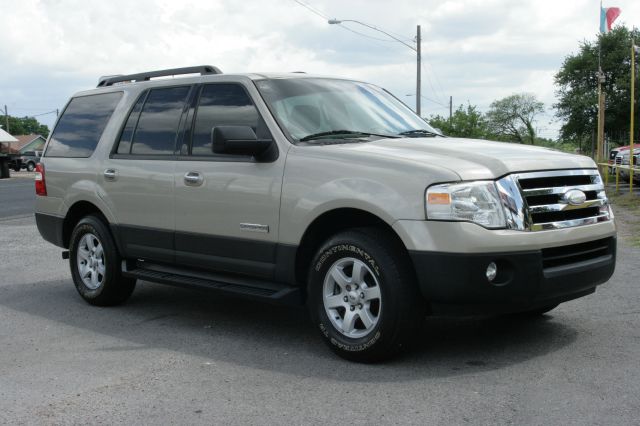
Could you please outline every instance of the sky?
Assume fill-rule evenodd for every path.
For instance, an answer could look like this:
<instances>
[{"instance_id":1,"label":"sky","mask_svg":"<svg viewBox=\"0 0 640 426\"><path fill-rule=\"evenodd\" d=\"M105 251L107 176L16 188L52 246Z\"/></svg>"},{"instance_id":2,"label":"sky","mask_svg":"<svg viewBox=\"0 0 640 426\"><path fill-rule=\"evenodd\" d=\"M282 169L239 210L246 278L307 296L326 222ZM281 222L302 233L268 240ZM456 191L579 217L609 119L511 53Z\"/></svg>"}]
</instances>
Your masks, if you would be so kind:
<instances>
[{"instance_id":1,"label":"sky","mask_svg":"<svg viewBox=\"0 0 640 426\"><path fill-rule=\"evenodd\" d=\"M453 97L453 106L470 103L485 112L492 101L515 93L528 92L535 94L545 105L547 111L535 123L540 136L556 138L561 123L554 119L555 88L552 80L567 55L577 52L581 41L595 39L599 24L599 1L591 0L421 0L297 0L136 0L0 0L0 109L7 105L10 116L33 116L52 128L56 109L61 109L74 92L95 87L99 76L203 64L215 65L226 73L303 71L310 73L352 78L370 82L386 88L413 108L416 94L416 55L413 50L383 34L356 23L329 25L326 18L357 20L385 31L413 46L417 24L421 25L423 61L422 81L422 115L448 115L449 96ZM640 3L636 0L610 0L604 7L618 6L623 10L616 25L640 26Z\"/></svg>"}]
</instances>

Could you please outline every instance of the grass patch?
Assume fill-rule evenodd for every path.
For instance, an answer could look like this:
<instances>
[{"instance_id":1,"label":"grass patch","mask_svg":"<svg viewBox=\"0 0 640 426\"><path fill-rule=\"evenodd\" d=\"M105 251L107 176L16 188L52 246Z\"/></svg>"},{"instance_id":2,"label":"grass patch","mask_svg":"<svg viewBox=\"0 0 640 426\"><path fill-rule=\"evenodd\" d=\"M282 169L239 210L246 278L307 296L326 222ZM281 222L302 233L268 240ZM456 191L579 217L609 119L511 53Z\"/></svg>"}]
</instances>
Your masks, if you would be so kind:
<instances>
[{"instance_id":1,"label":"grass patch","mask_svg":"<svg viewBox=\"0 0 640 426\"><path fill-rule=\"evenodd\" d=\"M612 205L629 210L633 212L640 212L640 197L634 194L626 193L620 193L616 194L612 193L607 195Z\"/></svg>"},{"instance_id":2,"label":"grass patch","mask_svg":"<svg viewBox=\"0 0 640 426\"><path fill-rule=\"evenodd\" d=\"M622 219L620 215L617 216L618 220L624 220L631 230L631 235L626 239L633 247L640 247L640 196L628 193L624 193L622 194L611 194L607 196L612 204L616 209L623 210L628 214L622 215L626 219Z\"/></svg>"}]
</instances>

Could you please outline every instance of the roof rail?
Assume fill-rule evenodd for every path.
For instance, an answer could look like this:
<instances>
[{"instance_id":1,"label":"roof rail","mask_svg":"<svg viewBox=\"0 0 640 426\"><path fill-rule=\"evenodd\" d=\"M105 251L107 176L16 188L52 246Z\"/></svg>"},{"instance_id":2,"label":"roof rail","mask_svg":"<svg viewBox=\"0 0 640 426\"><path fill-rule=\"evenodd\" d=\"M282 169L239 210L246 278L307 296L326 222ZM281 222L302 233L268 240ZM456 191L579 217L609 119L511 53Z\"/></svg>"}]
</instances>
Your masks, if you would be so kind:
<instances>
[{"instance_id":1,"label":"roof rail","mask_svg":"<svg viewBox=\"0 0 640 426\"><path fill-rule=\"evenodd\" d=\"M203 65L197 66L152 71L134 74L110 76L100 77L97 87L101 87L110 86L116 83L127 82L131 82L148 81L152 78L160 77L199 73L200 75L213 74L222 74L222 71L217 67L209 65Z\"/></svg>"}]
</instances>

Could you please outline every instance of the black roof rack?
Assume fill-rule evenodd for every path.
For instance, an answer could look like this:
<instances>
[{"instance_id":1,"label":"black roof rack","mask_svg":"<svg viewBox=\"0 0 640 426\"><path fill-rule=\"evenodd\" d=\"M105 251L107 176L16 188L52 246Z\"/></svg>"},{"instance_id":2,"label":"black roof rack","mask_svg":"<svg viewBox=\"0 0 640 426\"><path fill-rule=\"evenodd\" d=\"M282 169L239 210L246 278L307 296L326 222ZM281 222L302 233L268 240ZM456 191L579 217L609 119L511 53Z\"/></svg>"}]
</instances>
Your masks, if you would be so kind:
<instances>
[{"instance_id":1,"label":"black roof rack","mask_svg":"<svg viewBox=\"0 0 640 426\"><path fill-rule=\"evenodd\" d=\"M199 73L200 75L213 74L222 74L222 71L217 67L209 65L200 65L202 66L197 66L160 70L127 75L121 75L101 77L99 80L97 87L101 87L110 86L116 83L137 81L148 81L152 78L170 76Z\"/></svg>"}]
</instances>

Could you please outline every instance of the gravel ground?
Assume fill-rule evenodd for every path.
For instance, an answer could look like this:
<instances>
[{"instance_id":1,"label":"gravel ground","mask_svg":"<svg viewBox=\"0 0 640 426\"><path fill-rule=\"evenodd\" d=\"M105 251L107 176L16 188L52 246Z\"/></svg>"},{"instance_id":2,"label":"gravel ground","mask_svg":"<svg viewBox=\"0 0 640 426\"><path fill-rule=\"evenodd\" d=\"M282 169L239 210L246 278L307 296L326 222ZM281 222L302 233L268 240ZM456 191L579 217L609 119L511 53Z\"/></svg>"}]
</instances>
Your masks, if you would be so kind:
<instances>
[{"instance_id":1,"label":"gravel ground","mask_svg":"<svg viewBox=\"0 0 640 426\"><path fill-rule=\"evenodd\" d=\"M511 317L446 319L430 318L417 351L382 365L358 365L338 359L323 345L302 309L277 307L141 282L129 302L117 308L98 308L87 305L77 295L69 276L68 263L60 258L60 250L40 239L31 216L0 220L0 424L324 424L546 424L577 425L640 424L640 251L619 243L619 262L614 278L591 296L564 304L541 319L525 320ZM0 194L0 210L4 210L4 195Z\"/></svg>"}]
</instances>

